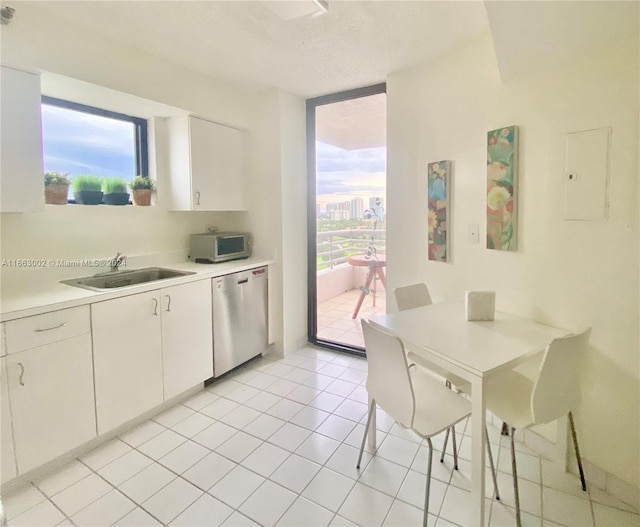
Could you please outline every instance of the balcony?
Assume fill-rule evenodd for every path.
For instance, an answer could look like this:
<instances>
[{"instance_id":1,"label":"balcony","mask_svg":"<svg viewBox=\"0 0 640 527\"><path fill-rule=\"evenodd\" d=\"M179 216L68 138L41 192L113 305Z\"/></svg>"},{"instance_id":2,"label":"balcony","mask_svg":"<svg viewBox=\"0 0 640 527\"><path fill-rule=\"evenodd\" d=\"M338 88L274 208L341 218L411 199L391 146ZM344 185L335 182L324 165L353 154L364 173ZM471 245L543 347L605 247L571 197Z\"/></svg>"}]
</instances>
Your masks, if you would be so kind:
<instances>
[{"instance_id":1,"label":"balcony","mask_svg":"<svg viewBox=\"0 0 640 527\"><path fill-rule=\"evenodd\" d=\"M360 319L386 313L385 290L377 277L373 282L370 289L370 294L366 295L356 318L352 317L358 298L361 293L360 287L364 285L368 268L353 266L347 263L348 256L365 253L372 242L371 237L375 236L375 247L378 253L385 253L385 231L369 229L351 229L317 233L317 253L318 257L317 276L318 327L317 338L364 348Z\"/></svg>"}]
</instances>

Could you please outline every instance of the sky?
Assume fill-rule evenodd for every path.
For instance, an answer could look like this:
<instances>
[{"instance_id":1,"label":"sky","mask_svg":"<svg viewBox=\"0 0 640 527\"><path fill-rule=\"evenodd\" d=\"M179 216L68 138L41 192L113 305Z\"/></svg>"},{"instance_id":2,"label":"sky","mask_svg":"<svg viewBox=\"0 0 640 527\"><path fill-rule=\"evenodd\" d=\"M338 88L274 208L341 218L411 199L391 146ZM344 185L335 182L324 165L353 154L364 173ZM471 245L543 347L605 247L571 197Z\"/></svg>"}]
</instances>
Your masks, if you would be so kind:
<instances>
[{"instance_id":1,"label":"sky","mask_svg":"<svg viewBox=\"0 0 640 527\"><path fill-rule=\"evenodd\" d=\"M45 171L69 172L72 176L83 174L89 174L108 177L121 177L129 180L135 176L135 154L134 125L131 123L48 105L42 105L42 115L44 166Z\"/></svg>"},{"instance_id":2,"label":"sky","mask_svg":"<svg viewBox=\"0 0 640 527\"><path fill-rule=\"evenodd\" d=\"M368 204L368 198L372 196L384 197L386 182L386 147L381 147L353 150L347 150L317 141L316 146L316 170L317 202L321 203L347 201L355 197L362 197Z\"/></svg>"}]
</instances>

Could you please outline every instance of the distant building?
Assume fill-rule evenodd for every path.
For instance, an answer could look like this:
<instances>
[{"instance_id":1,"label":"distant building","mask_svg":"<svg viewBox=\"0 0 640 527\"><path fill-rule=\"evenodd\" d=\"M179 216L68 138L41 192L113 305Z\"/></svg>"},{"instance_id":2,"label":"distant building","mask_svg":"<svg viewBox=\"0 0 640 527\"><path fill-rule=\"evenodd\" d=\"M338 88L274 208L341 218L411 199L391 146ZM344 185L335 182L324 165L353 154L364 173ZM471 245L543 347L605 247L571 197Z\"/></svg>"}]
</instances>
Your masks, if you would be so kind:
<instances>
[{"instance_id":1,"label":"distant building","mask_svg":"<svg viewBox=\"0 0 640 527\"><path fill-rule=\"evenodd\" d=\"M326 212L329 219L334 220L347 220L351 219L351 202L341 202L337 203L335 202L333 203L328 203L326 207Z\"/></svg>"},{"instance_id":2,"label":"distant building","mask_svg":"<svg viewBox=\"0 0 640 527\"><path fill-rule=\"evenodd\" d=\"M360 219L363 217L364 207L364 200L361 198L353 198L350 203L351 208L350 212L351 216L351 219Z\"/></svg>"}]
</instances>

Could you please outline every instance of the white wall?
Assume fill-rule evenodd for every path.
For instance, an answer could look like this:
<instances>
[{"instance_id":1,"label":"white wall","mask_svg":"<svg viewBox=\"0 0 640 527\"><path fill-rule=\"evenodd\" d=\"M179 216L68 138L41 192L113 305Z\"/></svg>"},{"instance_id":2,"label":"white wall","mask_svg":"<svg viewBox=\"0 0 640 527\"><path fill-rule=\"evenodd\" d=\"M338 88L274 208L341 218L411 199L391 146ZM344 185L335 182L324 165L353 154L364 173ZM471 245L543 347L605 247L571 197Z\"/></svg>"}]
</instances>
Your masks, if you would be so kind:
<instances>
[{"instance_id":1,"label":"white wall","mask_svg":"<svg viewBox=\"0 0 640 527\"><path fill-rule=\"evenodd\" d=\"M243 128L247 127L250 96L135 49L75 26L67 20L59 20L48 12L45 18L38 10L37 4L20 5L20 15L13 24L2 29L2 63L26 70L52 72L191 111L203 117ZM206 225L216 224L222 227L241 226L244 220L242 214L168 212L159 207L141 209L133 207L117 208L108 207L47 206L45 212L30 214L2 215L2 257L49 255L93 258L111 254L118 250L130 254L139 254L187 249L189 233L203 231ZM156 173L161 181L164 176L164 152L160 148ZM153 169L157 159L151 159Z\"/></svg>"},{"instance_id":2,"label":"white wall","mask_svg":"<svg viewBox=\"0 0 640 527\"><path fill-rule=\"evenodd\" d=\"M270 293L273 301L282 306L282 312L273 314L270 321L270 331L278 344L275 350L280 355L295 350L306 338L306 178L305 107L303 100L280 90L268 90L256 97L251 108L253 136L253 156L252 161L253 185L246 226L254 233L256 239L267 243L262 249L271 253L278 263L270 272Z\"/></svg>"},{"instance_id":3,"label":"white wall","mask_svg":"<svg viewBox=\"0 0 640 527\"><path fill-rule=\"evenodd\" d=\"M279 263L269 268L269 285L270 305L282 306L282 237L281 230L282 214L280 173L281 169L280 148L280 140L277 131L279 125L278 90L268 90L255 97L251 105L252 127L251 157L252 187L248 202L247 227L254 235L254 250L270 256ZM270 312L269 331L271 340L276 343L275 352L281 355L283 351L283 328L282 309Z\"/></svg>"},{"instance_id":4,"label":"white wall","mask_svg":"<svg viewBox=\"0 0 640 527\"><path fill-rule=\"evenodd\" d=\"M576 414L583 455L595 465L638 487L639 459L638 246L637 188L638 180L638 49L604 51L570 64L550 66L544 72L501 84L490 34L432 64L388 77L388 291L402 284L425 280L435 300L462 299L465 289L495 289L498 308L571 330L592 325L592 337L582 371L583 401ZM520 126L519 249L515 253L486 250L483 242L474 246L467 241L467 224L477 223L485 230L486 131L513 124ZM571 222L562 220L562 201L565 133L611 125L612 129L610 212L607 222ZM427 262L426 163L444 159L454 160L452 261L447 264Z\"/></svg>"},{"instance_id":5,"label":"white wall","mask_svg":"<svg viewBox=\"0 0 640 527\"><path fill-rule=\"evenodd\" d=\"M48 12L43 16L36 2L20 5L20 14L10 26L3 27L1 34L3 64L21 69L54 73L185 110L201 117L247 130L251 144L250 213L169 212L162 205L147 208L127 207L48 206L40 213L4 214L0 217L2 241L0 248L3 258L33 257L86 258L108 258L119 251L130 256L188 250L188 234L203 231L207 225L216 225L223 229L248 229L254 233L256 254L277 259L270 276L272 337L278 350L283 350L282 287L282 200L280 128L281 93L247 94L229 86L77 26L67 19L60 19ZM161 120L156 120L158 156L149 162L159 181L158 195L161 199L166 172ZM283 99L288 113L281 127L300 134L299 112L296 107L303 103L292 97ZM3 288L14 286L15 274L5 274ZM305 282L293 282L303 296ZM292 162L287 161L288 173L295 173ZM292 333L300 336L300 327ZM292 242L299 242L297 233ZM291 139L292 148L298 144ZM301 170L304 176L304 157Z\"/></svg>"},{"instance_id":6,"label":"white wall","mask_svg":"<svg viewBox=\"0 0 640 527\"><path fill-rule=\"evenodd\" d=\"M306 156L306 109L304 100L284 92L280 92L280 118L282 199L283 283L284 352L296 351L301 343L306 342L307 332L307 234L306 211L307 189Z\"/></svg>"}]
</instances>

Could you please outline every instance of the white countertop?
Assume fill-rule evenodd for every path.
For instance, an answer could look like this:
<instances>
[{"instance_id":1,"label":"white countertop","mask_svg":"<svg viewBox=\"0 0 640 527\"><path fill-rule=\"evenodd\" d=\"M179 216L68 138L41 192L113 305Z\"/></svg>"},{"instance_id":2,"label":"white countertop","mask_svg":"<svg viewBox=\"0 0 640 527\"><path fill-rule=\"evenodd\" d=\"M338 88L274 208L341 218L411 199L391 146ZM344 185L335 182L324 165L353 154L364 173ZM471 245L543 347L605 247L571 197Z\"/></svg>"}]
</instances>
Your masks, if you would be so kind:
<instances>
[{"instance_id":1,"label":"white countertop","mask_svg":"<svg viewBox=\"0 0 640 527\"><path fill-rule=\"evenodd\" d=\"M80 278L96 274L92 269L80 268L73 277L67 274L56 276L49 272L45 281L35 279L37 270L25 270L22 275L14 273L9 279L3 274L2 294L0 298L0 322L102 301L214 277L262 266L273 264L273 260L254 256L246 259L213 264L198 264L183 260L169 263L163 261L146 265L127 266L125 270L133 270L140 267L155 266L196 273L195 274L128 286L114 290L98 292L60 283L59 280L71 278ZM14 281L19 283L6 283Z\"/></svg>"}]
</instances>

